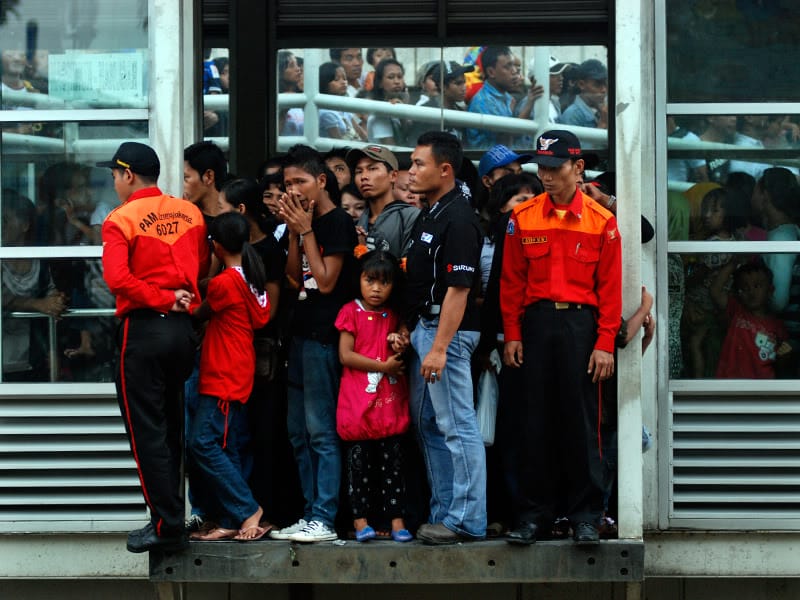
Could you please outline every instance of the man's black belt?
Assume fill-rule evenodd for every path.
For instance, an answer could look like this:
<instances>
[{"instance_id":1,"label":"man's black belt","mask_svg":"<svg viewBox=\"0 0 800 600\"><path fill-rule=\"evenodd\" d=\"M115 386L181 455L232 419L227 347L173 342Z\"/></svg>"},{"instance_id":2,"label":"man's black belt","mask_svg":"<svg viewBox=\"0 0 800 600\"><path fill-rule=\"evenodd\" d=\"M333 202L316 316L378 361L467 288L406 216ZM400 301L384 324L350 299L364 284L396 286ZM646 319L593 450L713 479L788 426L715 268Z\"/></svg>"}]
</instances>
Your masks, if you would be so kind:
<instances>
[{"instance_id":1,"label":"man's black belt","mask_svg":"<svg viewBox=\"0 0 800 600\"><path fill-rule=\"evenodd\" d=\"M593 309L595 308L593 306L586 304L563 302L556 302L548 300L541 300L527 306L528 309L547 310L570 310Z\"/></svg>"},{"instance_id":2,"label":"man's black belt","mask_svg":"<svg viewBox=\"0 0 800 600\"><path fill-rule=\"evenodd\" d=\"M424 307L420 313L420 316L427 319L431 319L438 318L441 312L441 304L433 304Z\"/></svg>"},{"instance_id":3,"label":"man's black belt","mask_svg":"<svg viewBox=\"0 0 800 600\"><path fill-rule=\"evenodd\" d=\"M164 313L153 309L143 308L136 309L133 309L125 313L121 318L133 318L144 319L161 318L183 316L190 316L190 313L186 312L168 311L170 312Z\"/></svg>"}]
</instances>

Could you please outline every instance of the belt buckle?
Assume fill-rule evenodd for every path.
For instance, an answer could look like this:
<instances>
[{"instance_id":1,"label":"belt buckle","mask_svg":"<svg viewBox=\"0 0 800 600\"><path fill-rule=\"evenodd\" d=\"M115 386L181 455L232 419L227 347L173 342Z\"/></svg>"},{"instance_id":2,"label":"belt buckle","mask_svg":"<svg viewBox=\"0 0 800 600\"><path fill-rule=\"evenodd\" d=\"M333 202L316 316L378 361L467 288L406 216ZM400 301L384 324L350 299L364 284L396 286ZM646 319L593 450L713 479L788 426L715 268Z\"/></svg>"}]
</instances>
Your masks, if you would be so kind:
<instances>
[{"instance_id":1,"label":"belt buckle","mask_svg":"<svg viewBox=\"0 0 800 600\"><path fill-rule=\"evenodd\" d=\"M554 306L556 310L564 310L570 308L570 304L566 302L554 302Z\"/></svg>"}]
</instances>

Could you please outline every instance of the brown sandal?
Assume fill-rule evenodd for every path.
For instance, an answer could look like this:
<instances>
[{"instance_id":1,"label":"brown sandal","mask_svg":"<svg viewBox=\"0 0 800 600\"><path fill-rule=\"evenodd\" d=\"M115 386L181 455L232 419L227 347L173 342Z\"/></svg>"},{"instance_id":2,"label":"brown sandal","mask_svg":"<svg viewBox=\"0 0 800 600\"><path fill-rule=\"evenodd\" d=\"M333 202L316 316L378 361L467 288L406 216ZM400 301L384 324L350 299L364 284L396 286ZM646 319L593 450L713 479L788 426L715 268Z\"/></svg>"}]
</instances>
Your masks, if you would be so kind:
<instances>
[{"instance_id":1,"label":"brown sandal","mask_svg":"<svg viewBox=\"0 0 800 600\"><path fill-rule=\"evenodd\" d=\"M239 530L218 527L206 532L195 532L190 535L190 540L201 541L221 541L233 539L240 534Z\"/></svg>"}]
</instances>

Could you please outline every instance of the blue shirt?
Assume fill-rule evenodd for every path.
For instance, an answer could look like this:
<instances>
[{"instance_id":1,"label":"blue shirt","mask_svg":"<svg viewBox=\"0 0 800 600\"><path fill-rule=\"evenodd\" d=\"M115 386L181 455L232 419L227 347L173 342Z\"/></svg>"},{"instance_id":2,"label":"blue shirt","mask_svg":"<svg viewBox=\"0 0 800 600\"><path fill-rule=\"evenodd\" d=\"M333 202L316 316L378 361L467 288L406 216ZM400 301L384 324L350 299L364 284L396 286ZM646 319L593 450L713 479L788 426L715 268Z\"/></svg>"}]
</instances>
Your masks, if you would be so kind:
<instances>
[{"instance_id":1,"label":"blue shirt","mask_svg":"<svg viewBox=\"0 0 800 600\"><path fill-rule=\"evenodd\" d=\"M595 111L588 106L579 94L575 98L572 104L566 108L560 117L558 122L563 124L587 127L597 127L597 121Z\"/></svg>"},{"instance_id":2,"label":"blue shirt","mask_svg":"<svg viewBox=\"0 0 800 600\"><path fill-rule=\"evenodd\" d=\"M469 105L469 112L491 115L512 117L511 102L513 97L509 94L498 90L487 81L475 95ZM504 134L492 131L469 128L465 130L467 146L481 148L488 148L499 143L507 143L509 140L498 140L499 136L510 138L510 134Z\"/></svg>"}]
</instances>

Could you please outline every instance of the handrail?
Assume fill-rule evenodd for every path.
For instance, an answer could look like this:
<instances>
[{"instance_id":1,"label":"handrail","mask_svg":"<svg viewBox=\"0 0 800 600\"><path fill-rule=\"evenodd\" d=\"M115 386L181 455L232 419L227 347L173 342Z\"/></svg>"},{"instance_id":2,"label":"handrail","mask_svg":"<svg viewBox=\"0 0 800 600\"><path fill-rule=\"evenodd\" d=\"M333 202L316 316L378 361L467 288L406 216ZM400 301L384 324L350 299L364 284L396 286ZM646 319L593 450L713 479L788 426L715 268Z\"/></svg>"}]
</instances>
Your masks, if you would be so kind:
<instances>
[{"instance_id":1,"label":"handrail","mask_svg":"<svg viewBox=\"0 0 800 600\"><path fill-rule=\"evenodd\" d=\"M313 95L302 93L281 93L278 97L278 108L302 107L311 104L319 108L400 118L459 127L467 127L519 134L528 134L533 138L542 130L544 125L534 120L477 113L405 104L397 104L369 99L355 98L318 93ZM582 127L558 124L558 128L572 131L585 142L590 142L593 148L600 149L607 147L608 132L604 129ZM554 127L554 124L546 123L544 127Z\"/></svg>"},{"instance_id":2,"label":"handrail","mask_svg":"<svg viewBox=\"0 0 800 600\"><path fill-rule=\"evenodd\" d=\"M15 318L48 318L48 336L49 373L50 381L54 382L58 381L60 361L57 351L57 340L56 321L62 318L107 317L113 317L116 311L111 308L85 308L81 309L73 308L64 311L57 317L43 313L32 311L13 311L6 315Z\"/></svg>"},{"instance_id":3,"label":"handrail","mask_svg":"<svg viewBox=\"0 0 800 600\"><path fill-rule=\"evenodd\" d=\"M3 90L3 100L4 110L9 106L32 107L38 109L67 109L72 108L76 109L97 108L120 108L143 109L149 108L147 98L129 99L121 99L115 96L102 96L92 100L68 101L45 93L16 90Z\"/></svg>"}]
</instances>

